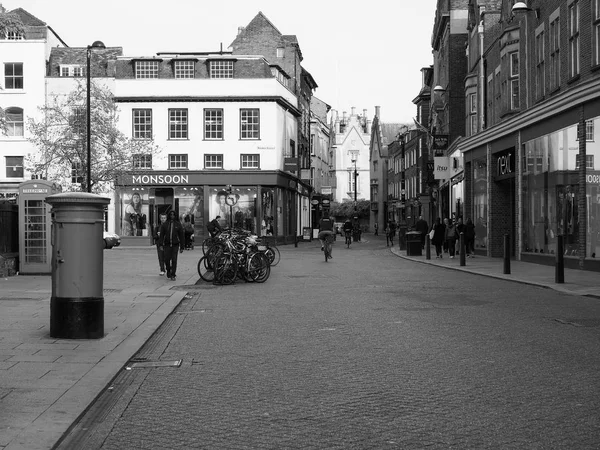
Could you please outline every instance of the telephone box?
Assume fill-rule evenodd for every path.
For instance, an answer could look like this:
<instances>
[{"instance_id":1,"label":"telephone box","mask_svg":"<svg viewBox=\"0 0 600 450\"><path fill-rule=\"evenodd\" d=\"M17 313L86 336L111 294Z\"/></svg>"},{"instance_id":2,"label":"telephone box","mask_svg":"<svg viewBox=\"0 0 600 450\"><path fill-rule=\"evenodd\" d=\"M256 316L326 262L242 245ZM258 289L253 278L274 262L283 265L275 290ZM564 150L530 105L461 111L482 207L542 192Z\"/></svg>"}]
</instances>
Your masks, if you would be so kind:
<instances>
[{"instance_id":1,"label":"telephone box","mask_svg":"<svg viewBox=\"0 0 600 450\"><path fill-rule=\"evenodd\" d=\"M51 207L45 201L46 197L61 192L61 186L45 180L32 180L21 183L18 188L19 224L19 270L21 274L51 274L51 260L52 250L50 238L51 234L51 219L50 215Z\"/></svg>"}]
</instances>

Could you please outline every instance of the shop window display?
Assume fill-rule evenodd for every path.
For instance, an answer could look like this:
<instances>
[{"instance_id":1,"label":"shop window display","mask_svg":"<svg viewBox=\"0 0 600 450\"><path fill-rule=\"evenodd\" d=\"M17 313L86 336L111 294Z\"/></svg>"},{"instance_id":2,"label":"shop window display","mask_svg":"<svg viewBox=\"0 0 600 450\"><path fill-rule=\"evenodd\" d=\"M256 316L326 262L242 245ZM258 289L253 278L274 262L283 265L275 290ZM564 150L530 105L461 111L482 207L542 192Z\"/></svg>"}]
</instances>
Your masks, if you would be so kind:
<instances>
[{"instance_id":1,"label":"shop window display","mask_svg":"<svg viewBox=\"0 0 600 450\"><path fill-rule=\"evenodd\" d=\"M223 227L232 227L248 230L254 233L257 233L256 220L256 205L257 189L253 187L233 187L230 193L228 190L215 188L211 189L209 201L211 205L209 209L209 221L220 215L220 222Z\"/></svg>"},{"instance_id":2,"label":"shop window display","mask_svg":"<svg viewBox=\"0 0 600 450\"><path fill-rule=\"evenodd\" d=\"M586 171L586 185L587 223L580 225L578 208L579 194L579 172L577 164L577 158L579 154L579 143L577 139L577 124L569 127L524 143L523 168L523 250L527 252L556 254L558 236L563 235L564 254L576 256L579 243L579 230L581 225L586 226L586 256L595 258L598 248L598 227L597 220L599 209L598 187L600 178L600 167L595 167L600 156L600 137L588 136L586 140L586 154L590 162ZM593 119L594 124L599 119Z\"/></svg>"},{"instance_id":3,"label":"shop window display","mask_svg":"<svg viewBox=\"0 0 600 450\"><path fill-rule=\"evenodd\" d=\"M473 203L473 220L475 224L475 248L483 249L487 247L487 208L488 202L487 185L488 181L487 168L487 161L485 157L473 161L474 194Z\"/></svg>"},{"instance_id":4,"label":"shop window display","mask_svg":"<svg viewBox=\"0 0 600 450\"><path fill-rule=\"evenodd\" d=\"M122 219L121 226L121 236L147 236L148 199L148 193L145 191L133 191L123 193L121 201L121 215Z\"/></svg>"}]
</instances>

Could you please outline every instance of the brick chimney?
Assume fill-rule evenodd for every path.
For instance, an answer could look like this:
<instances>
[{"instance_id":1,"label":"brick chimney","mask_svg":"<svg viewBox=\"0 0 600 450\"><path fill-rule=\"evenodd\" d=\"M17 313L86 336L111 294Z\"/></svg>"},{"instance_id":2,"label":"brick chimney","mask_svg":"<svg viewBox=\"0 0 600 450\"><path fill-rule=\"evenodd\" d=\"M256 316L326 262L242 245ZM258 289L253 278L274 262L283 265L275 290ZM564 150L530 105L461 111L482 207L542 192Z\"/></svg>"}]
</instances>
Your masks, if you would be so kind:
<instances>
[{"instance_id":1,"label":"brick chimney","mask_svg":"<svg viewBox=\"0 0 600 450\"><path fill-rule=\"evenodd\" d=\"M375 116L379 118L380 116L380 106L375 106Z\"/></svg>"}]
</instances>

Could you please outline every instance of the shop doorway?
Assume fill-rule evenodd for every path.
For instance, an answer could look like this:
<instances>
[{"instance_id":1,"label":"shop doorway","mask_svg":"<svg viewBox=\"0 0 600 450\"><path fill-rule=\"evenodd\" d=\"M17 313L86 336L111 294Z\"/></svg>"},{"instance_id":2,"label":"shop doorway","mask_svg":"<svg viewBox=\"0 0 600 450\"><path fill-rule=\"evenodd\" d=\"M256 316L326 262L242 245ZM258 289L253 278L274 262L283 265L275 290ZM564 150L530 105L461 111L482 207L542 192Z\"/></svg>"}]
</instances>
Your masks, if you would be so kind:
<instances>
[{"instance_id":1,"label":"shop doorway","mask_svg":"<svg viewBox=\"0 0 600 450\"><path fill-rule=\"evenodd\" d=\"M174 190L171 188L158 188L150 190L154 192L154 196L150 198L151 205L150 212L150 222L154 226L158 226L160 219L160 215L163 214L168 215L169 212L174 209L178 214L178 200L174 196Z\"/></svg>"},{"instance_id":2,"label":"shop doorway","mask_svg":"<svg viewBox=\"0 0 600 450\"><path fill-rule=\"evenodd\" d=\"M496 182L498 200L493 203L498 206L492 212L493 229L495 236L492 236L494 240L492 251L492 256L501 258L504 254L504 236L508 234L510 241L510 256L514 257L516 253L516 239L517 235L516 228L516 179L513 177Z\"/></svg>"}]
</instances>

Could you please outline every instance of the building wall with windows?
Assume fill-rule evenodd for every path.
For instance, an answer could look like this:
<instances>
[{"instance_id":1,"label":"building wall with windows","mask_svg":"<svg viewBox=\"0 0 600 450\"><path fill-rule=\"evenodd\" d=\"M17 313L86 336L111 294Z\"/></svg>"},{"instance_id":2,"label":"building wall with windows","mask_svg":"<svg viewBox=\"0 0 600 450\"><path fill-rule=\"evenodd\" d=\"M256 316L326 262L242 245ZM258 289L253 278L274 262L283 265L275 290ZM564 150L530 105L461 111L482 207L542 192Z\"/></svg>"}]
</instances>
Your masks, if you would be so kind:
<instances>
[{"instance_id":1,"label":"building wall with windows","mask_svg":"<svg viewBox=\"0 0 600 450\"><path fill-rule=\"evenodd\" d=\"M487 255L502 256L504 235L510 235L511 251L519 259L553 265L561 237L566 267L600 270L598 260L600 195L597 180L600 170L597 145L600 110L599 46L600 38L600 1L558 1L550 0L543 2L526 2L531 9L518 15L512 12L512 1L502 1L500 7L500 24L484 52L487 70L485 78L487 128L461 141L459 147L465 158L466 201L464 209L476 219L476 247Z\"/></svg>"},{"instance_id":2,"label":"building wall with windows","mask_svg":"<svg viewBox=\"0 0 600 450\"><path fill-rule=\"evenodd\" d=\"M27 118L39 117L38 107L45 104L46 96L45 82L46 64L52 47L65 45L60 39L45 23L20 8L13 11L22 20L25 30L23 35L12 34L0 37L0 106L6 112L8 129L6 135L0 133L0 199L16 199L19 184L32 176L24 169L24 160L27 154L36 150L28 141Z\"/></svg>"},{"instance_id":3,"label":"building wall with windows","mask_svg":"<svg viewBox=\"0 0 600 450\"><path fill-rule=\"evenodd\" d=\"M337 188L335 192L334 202L354 201L355 192L357 200L370 198L370 136L372 123L366 117L356 114L356 108L352 107L351 113L348 117L344 111L341 119L337 114L334 123L335 133L331 148L335 154L335 172ZM355 169L358 175L355 182L354 173ZM376 107L376 115L379 115L378 107Z\"/></svg>"},{"instance_id":4,"label":"building wall with windows","mask_svg":"<svg viewBox=\"0 0 600 450\"><path fill-rule=\"evenodd\" d=\"M115 100L120 108L119 129L132 139L151 140L160 148L159 154L152 159L136 154L131 173L119 180L114 199L116 230L125 236L125 245L141 237L141 242L147 242L150 227L158 222L160 214L174 208L180 217L190 216L199 238L205 234L205 224L219 215L223 226L242 227L258 234L273 230L274 236L282 240L291 239L301 231L300 224L308 220L310 188L288 171L284 159L296 151L298 107L296 97L274 73L264 58L210 54L188 54L145 59L124 57L117 60L115 86ZM176 63L182 60L191 61L180 78ZM234 206L225 204L228 194L236 199ZM299 211L308 212L301 218ZM221 61L233 62L224 66ZM154 61L149 67L145 61Z\"/></svg>"}]
</instances>

